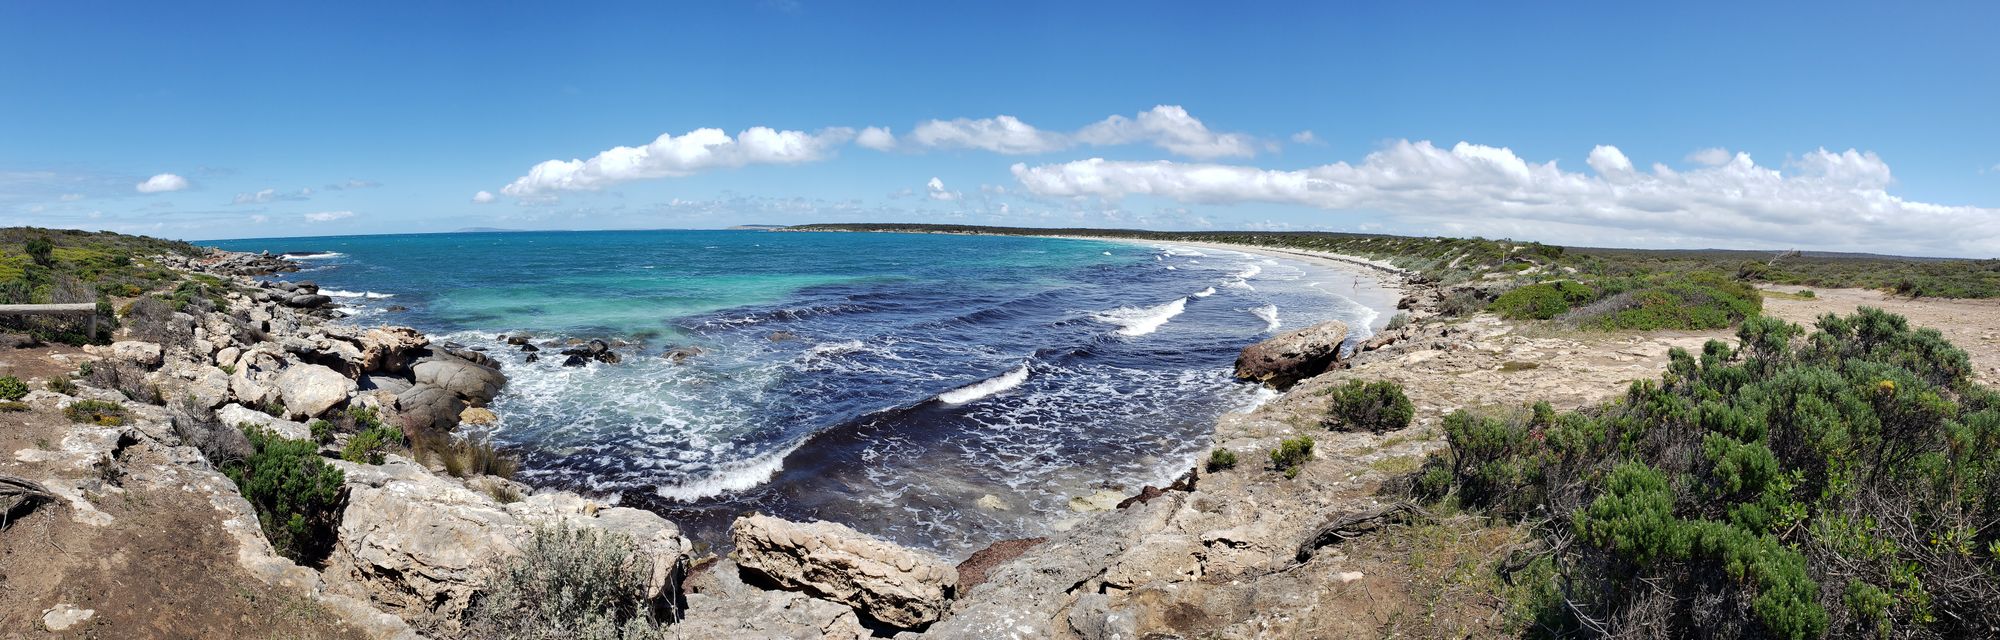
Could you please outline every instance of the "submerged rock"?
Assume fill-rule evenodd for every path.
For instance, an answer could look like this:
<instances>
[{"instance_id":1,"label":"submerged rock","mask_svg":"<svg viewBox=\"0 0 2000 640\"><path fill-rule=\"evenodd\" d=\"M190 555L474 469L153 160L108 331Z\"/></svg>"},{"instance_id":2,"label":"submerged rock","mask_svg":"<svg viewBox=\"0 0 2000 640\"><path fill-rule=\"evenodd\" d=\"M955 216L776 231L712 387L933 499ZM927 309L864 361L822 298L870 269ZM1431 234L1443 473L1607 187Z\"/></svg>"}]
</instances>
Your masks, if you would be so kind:
<instances>
[{"instance_id":1,"label":"submerged rock","mask_svg":"<svg viewBox=\"0 0 2000 640\"><path fill-rule=\"evenodd\" d=\"M1346 323L1334 320L1281 334L1243 349L1235 364L1235 377L1253 380L1281 390L1289 388L1298 381L1321 374L1337 361L1341 344L1346 338L1348 330Z\"/></svg>"},{"instance_id":2,"label":"submerged rock","mask_svg":"<svg viewBox=\"0 0 2000 640\"><path fill-rule=\"evenodd\" d=\"M957 569L935 556L868 536L845 526L828 522L795 523L760 514L737 518L730 531L737 548L733 555L737 563L787 588L803 590L818 597L846 604L871 619L900 628L918 628L940 619L948 610L957 585Z\"/></svg>"}]
</instances>

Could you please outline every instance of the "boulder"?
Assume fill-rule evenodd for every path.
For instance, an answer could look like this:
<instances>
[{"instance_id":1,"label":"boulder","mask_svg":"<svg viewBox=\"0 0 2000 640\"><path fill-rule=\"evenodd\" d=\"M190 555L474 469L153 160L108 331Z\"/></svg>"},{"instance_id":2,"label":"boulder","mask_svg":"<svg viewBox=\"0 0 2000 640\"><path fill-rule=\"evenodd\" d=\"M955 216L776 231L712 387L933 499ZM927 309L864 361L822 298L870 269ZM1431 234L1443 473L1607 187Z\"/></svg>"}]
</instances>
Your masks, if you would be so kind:
<instances>
[{"instance_id":1,"label":"boulder","mask_svg":"<svg viewBox=\"0 0 2000 640\"><path fill-rule=\"evenodd\" d=\"M160 344L150 342L138 341L118 341L109 346L109 358L130 363L149 368L160 365L163 360L163 350Z\"/></svg>"},{"instance_id":2,"label":"boulder","mask_svg":"<svg viewBox=\"0 0 2000 640\"><path fill-rule=\"evenodd\" d=\"M1337 320L1322 323L1284 333L1243 349L1235 364L1235 377L1263 383L1280 390L1289 388L1300 380L1321 374L1337 361L1342 343L1347 337L1347 325Z\"/></svg>"},{"instance_id":3,"label":"boulder","mask_svg":"<svg viewBox=\"0 0 2000 640\"><path fill-rule=\"evenodd\" d=\"M681 638L729 638L733 640L770 640L812 638L827 640L859 640L872 635L860 622L854 610L846 606L792 591L764 590L741 581L738 566L724 558L688 579L685 586L687 607L684 619L674 625L673 630Z\"/></svg>"},{"instance_id":4,"label":"boulder","mask_svg":"<svg viewBox=\"0 0 2000 640\"><path fill-rule=\"evenodd\" d=\"M277 417L233 403L217 409L215 413L216 418L222 425L233 428L248 424L264 428L285 438L297 440L310 440L312 436L309 427L305 424Z\"/></svg>"},{"instance_id":5,"label":"boulder","mask_svg":"<svg viewBox=\"0 0 2000 640\"><path fill-rule=\"evenodd\" d=\"M654 568L649 595L659 597L680 581L692 544L669 522L655 514L632 508L603 507L569 492L541 492L512 503L501 503L487 493L436 475L400 456L391 456L385 465L359 465L342 461L329 462L344 471L350 496L337 529L338 542L327 562L326 576L334 589L366 597L434 637L455 637L463 613L494 563L519 552L537 527L558 526L593 529L629 537Z\"/></svg>"},{"instance_id":6,"label":"boulder","mask_svg":"<svg viewBox=\"0 0 2000 640\"><path fill-rule=\"evenodd\" d=\"M285 299L285 304L292 307L306 309L317 309L332 303L332 299L328 296L316 294L295 294Z\"/></svg>"},{"instance_id":7,"label":"boulder","mask_svg":"<svg viewBox=\"0 0 2000 640\"><path fill-rule=\"evenodd\" d=\"M342 403L358 389L356 383L333 369L318 364L298 364L284 369L276 378L276 386L287 413L291 417L313 418Z\"/></svg>"},{"instance_id":8,"label":"boulder","mask_svg":"<svg viewBox=\"0 0 2000 640\"><path fill-rule=\"evenodd\" d=\"M884 624L906 629L922 627L941 618L948 611L957 583L957 570L940 558L862 534L844 525L827 522L796 523L760 514L737 518L730 531L737 548L733 555L736 562L787 588L803 590L818 597L849 605L860 613Z\"/></svg>"},{"instance_id":9,"label":"boulder","mask_svg":"<svg viewBox=\"0 0 2000 640\"><path fill-rule=\"evenodd\" d=\"M372 328L359 337L362 370L369 372L401 373L407 370L416 357L430 342L427 338L413 329L405 327Z\"/></svg>"},{"instance_id":10,"label":"boulder","mask_svg":"<svg viewBox=\"0 0 2000 640\"><path fill-rule=\"evenodd\" d=\"M505 384L505 377L498 371L466 360L450 357L435 357L416 363L411 369L418 385L428 385L450 391L475 406L490 402Z\"/></svg>"},{"instance_id":11,"label":"boulder","mask_svg":"<svg viewBox=\"0 0 2000 640\"><path fill-rule=\"evenodd\" d=\"M419 429L448 430L455 425L466 405L459 396L447 390L428 384L419 383L396 395L398 424L406 429Z\"/></svg>"},{"instance_id":12,"label":"boulder","mask_svg":"<svg viewBox=\"0 0 2000 640\"><path fill-rule=\"evenodd\" d=\"M357 378L358 389L362 391L371 391L378 390L387 391L392 395L399 394L409 389L414 385L411 381L393 376L374 374L365 374Z\"/></svg>"},{"instance_id":13,"label":"boulder","mask_svg":"<svg viewBox=\"0 0 2000 640\"><path fill-rule=\"evenodd\" d=\"M478 407L468 407L461 412L459 419L460 424L465 424L479 426L491 425L497 423L499 418L494 412L489 409Z\"/></svg>"}]
</instances>

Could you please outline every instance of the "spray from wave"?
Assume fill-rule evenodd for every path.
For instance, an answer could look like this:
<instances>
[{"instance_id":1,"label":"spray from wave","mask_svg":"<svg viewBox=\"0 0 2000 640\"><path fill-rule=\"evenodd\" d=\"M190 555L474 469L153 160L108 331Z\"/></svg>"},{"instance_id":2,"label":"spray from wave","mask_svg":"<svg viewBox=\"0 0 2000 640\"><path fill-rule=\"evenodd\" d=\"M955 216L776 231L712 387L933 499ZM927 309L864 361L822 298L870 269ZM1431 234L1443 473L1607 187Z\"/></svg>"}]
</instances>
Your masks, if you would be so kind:
<instances>
[{"instance_id":1,"label":"spray from wave","mask_svg":"<svg viewBox=\"0 0 2000 640\"><path fill-rule=\"evenodd\" d=\"M1251 309L1250 312L1267 323L1266 331L1273 331L1280 327L1282 323L1279 318L1278 311L1278 307L1274 304L1269 304L1264 306Z\"/></svg>"},{"instance_id":2,"label":"spray from wave","mask_svg":"<svg viewBox=\"0 0 2000 640\"><path fill-rule=\"evenodd\" d=\"M1000 375L966 386L939 394L936 399L947 404L964 404L988 397L1018 387L1028 379L1030 371L1027 364L1023 364L1018 367Z\"/></svg>"},{"instance_id":3,"label":"spray from wave","mask_svg":"<svg viewBox=\"0 0 2000 640\"><path fill-rule=\"evenodd\" d=\"M1121 326L1115 333L1122 336L1133 337L1142 336L1153 333L1170 320L1184 312L1188 297L1183 297L1158 306L1141 308L1123 307L1095 315L1093 318L1101 322Z\"/></svg>"}]
</instances>

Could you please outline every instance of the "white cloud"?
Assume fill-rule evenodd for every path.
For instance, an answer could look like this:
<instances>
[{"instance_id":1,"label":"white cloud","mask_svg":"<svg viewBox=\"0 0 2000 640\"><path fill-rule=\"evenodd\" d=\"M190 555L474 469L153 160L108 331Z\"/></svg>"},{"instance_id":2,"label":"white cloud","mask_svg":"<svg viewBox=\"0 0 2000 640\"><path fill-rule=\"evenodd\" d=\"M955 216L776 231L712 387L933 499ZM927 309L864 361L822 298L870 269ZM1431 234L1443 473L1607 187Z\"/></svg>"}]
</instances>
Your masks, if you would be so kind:
<instances>
[{"instance_id":1,"label":"white cloud","mask_svg":"<svg viewBox=\"0 0 2000 640\"><path fill-rule=\"evenodd\" d=\"M355 179L351 179L340 183L333 183L325 185L325 190L335 190L373 188L382 186L379 182Z\"/></svg>"},{"instance_id":2,"label":"white cloud","mask_svg":"<svg viewBox=\"0 0 2000 640\"><path fill-rule=\"evenodd\" d=\"M753 126L732 138L720 129L702 128L677 137L666 133L642 147L617 146L587 159L543 161L502 189L503 194L520 197L545 196L558 191L592 191L631 180L684 176L710 169L738 167L753 164L793 164L817 161L826 158L833 148L855 137L852 129L832 128L813 133Z\"/></svg>"},{"instance_id":3,"label":"white cloud","mask_svg":"<svg viewBox=\"0 0 2000 640\"><path fill-rule=\"evenodd\" d=\"M475 204L486 204L495 201L496 197L490 191L480 190L471 197L471 202Z\"/></svg>"},{"instance_id":4,"label":"white cloud","mask_svg":"<svg viewBox=\"0 0 2000 640\"><path fill-rule=\"evenodd\" d=\"M1686 156L1685 160L1695 164L1712 167L1724 165L1731 161L1734 156L1726 149L1718 147L1711 147L1697 150Z\"/></svg>"},{"instance_id":5,"label":"white cloud","mask_svg":"<svg viewBox=\"0 0 2000 640\"><path fill-rule=\"evenodd\" d=\"M1151 144L1175 154L1200 159L1224 157L1247 157L1255 155L1256 140L1244 134L1213 132L1179 105L1159 105L1134 117L1114 115L1069 134L1041 129L1008 115L977 119L931 120L918 124L907 137L907 142L920 147L974 149L1009 155L1027 155L1054 152L1082 145L1104 146L1134 144Z\"/></svg>"},{"instance_id":6,"label":"white cloud","mask_svg":"<svg viewBox=\"0 0 2000 640\"><path fill-rule=\"evenodd\" d=\"M855 140L855 145L879 151L889 151L895 148L897 141L889 129L881 127L867 127L859 131Z\"/></svg>"},{"instance_id":7,"label":"white cloud","mask_svg":"<svg viewBox=\"0 0 2000 640\"><path fill-rule=\"evenodd\" d=\"M1199 120L1190 115L1183 107L1172 105L1159 105L1132 118L1116 115L1081 129L1075 136L1079 141L1094 145L1111 145L1149 143L1175 154L1198 159L1209 159L1223 157L1249 157L1255 155L1253 139L1241 134L1220 134L1212 132Z\"/></svg>"},{"instance_id":8,"label":"white cloud","mask_svg":"<svg viewBox=\"0 0 2000 640\"><path fill-rule=\"evenodd\" d=\"M932 120L918 124L909 135L909 141L922 146L940 148L970 148L1005 154L1035 154L1060 150L1070 146L1070 142L1061 134L1041 130L1012 116L1001 115L993 118L974 119Z\"/></svg>"},{"instance_id":9,"label":"white cloud","mask_svg":"<svg viewBox=\"0 0 2000 640\"><path fill-rule=\"evenodd\" d=\"M1226 204L1252 202L1294 204L1330 210L1379 212L1457 235L1479 234L1582 243L1741 247L1795 246L1808 248L1989 255L2000 237L2000 209L1913 202L1886 192L1893 182L1888 165L1872 153L1815 151L1789 162L1793 172L1759 166L1741 152L1720 165L1677 172L1659 165L1640 173L1616 147L1600 146L1589 154L1593 174L1563 171L1555 162L1531 163L1510 150L1462 142L1448 149L1406 140L1393 143L1355 164L1343 162L1297 170L1277 170L1207 163L1083 161L1037 166L1015 164L1011 170L1024 189L1037 196L1118 198L1130 195L1163 197L1183 202Z\"/></svg>"},{"instance_id":10,"label":"white cloud","mask_svg":"<svg viewBox=\"0 0 2000 640\"><path fill-rule=\"evenodd\" d=\"M297 192L280 192L275 189L268 188L252 193L238 193L232 200L231 204L237 205L250 204L260 204L283 200L287 201L306 200L315 192L309 188L303 188Z\"/></svg>"},{"instance_id":11,"label":"white cloud","mask_svg":"<svg viewBox=\"0 0 2000 640\"><path fill-rule=\"evenodd\" d=\"M927 195L931 200L946 201L955 201L961 199L962 195L960 192L947 190L939 177L932 177L927 184Z\"/></svg>"},{"instance_id":12,"label":"white cloud","mask_svg":"<svg viewBox=\"0 0 2000 640\"><path fill-rule=\"evenodd\" d=\"M190 187L189 182L181 176L169 173L162 173L153 176L145 181L137 184L134 188L141 193L155 193L181 191Z\"/></svg>"},{"instance_id":13,"label":"white cloud","mask_svg":"<svg viewBox=\"0 0 2000 640\"><path fill-rule=\"evenodd\" d=\"M326 211L324 212L318 212L308 213L303 216L306 221L316 223L329 222L352 217L356 214L351 211Z\"/></svg>"},{"instance_id":14,"label":"white cloud","mask_svg":"<svg viewBox=\"0 0 2000 640\"><path fill-rule=\"evenodd\" d=\"M72 202L82 200L85 196L79 193L67 193L61 195L59 199L63 202Z\"/></svg>"},{"instance_id":15,"label":"white cloud","mask_svg":"<svg viewBox=\"0 0 2000 640\"><path fill-rule=\"evenodd\" d=\"M1314 132L1310 130L1302 130L1290 136L1292 142L1300 144L1315 144L1319 142Z\"/></svg>"},{"instance_id":16,"label":"white cloud","mask_svg":"<svg viewBox=\"0 0 2000 640\"><path fill-rule=\"evenodd\" d=\"M253 223L260 224L266 223L269 219L267 215L259 214L250 216L250 218Z\"/></svg>"}]
</instances>

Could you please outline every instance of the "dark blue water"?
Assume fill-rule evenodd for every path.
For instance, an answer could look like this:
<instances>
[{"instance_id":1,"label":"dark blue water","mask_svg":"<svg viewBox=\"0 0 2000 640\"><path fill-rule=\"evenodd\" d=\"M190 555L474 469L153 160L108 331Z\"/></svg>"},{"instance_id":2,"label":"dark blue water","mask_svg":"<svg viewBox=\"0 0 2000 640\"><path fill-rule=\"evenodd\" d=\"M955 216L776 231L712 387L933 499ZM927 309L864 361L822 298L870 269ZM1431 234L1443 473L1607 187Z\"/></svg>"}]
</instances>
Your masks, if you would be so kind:
<instances>
[{"instance_id":1,"label":"dark blue water","mask_svg":"<svg viewBox=\"0 0 2000 640\"><path fill-rule=\"evenodd\" d=\"M326 252L293 278L315 280L350 308L351 322L404 324L487 350L502 362L511 384L494 406L503 419L492 435L524 460L523 481L574 489L657 510L712 541L742 511L839 521L899 541L957 554L997 539L1043 534L1072 522L1071 498L1167 482L1205 450L1216 417L1259 401L1261 391L1227 377L1237 350L1275 330L1335 318L1366 327L1378 314L1330 291L1347 292L1355 278L1347 272L1216 249L1042 238L737 231L452 233L215 242L228 249ZM520 331L544 340L604 338L623 342L624 363L563 368L560 355L531 364L497 338ZM678 362L661 354L678 347L697 347L701 354Z\"/></svg>"}]
</instances>

